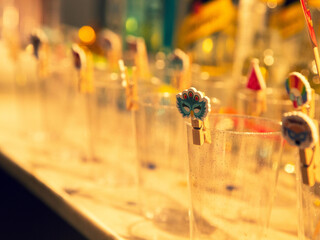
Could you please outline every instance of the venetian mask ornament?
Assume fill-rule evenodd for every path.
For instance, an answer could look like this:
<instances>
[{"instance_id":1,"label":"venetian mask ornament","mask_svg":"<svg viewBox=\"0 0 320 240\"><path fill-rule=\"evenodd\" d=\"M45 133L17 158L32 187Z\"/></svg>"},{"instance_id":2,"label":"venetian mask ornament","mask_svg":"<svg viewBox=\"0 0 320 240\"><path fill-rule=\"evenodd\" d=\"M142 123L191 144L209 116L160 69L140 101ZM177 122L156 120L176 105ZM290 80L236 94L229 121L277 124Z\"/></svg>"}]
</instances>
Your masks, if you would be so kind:
<instances>
[{"instance_id":1,"label":"venetian mask ornament","mask_svg":"<svg viewBox=\"0 0 320 240\"><path fill-rule=\"evenodd\" d=\"M300 149L311 148L318 142L318 136L316 127L312 119L305 114L301 112L294 111L290 112L284 114L282 120L282 135L287 141L290 145L299 147Z\"/></svg>"},{"instance_id":2,"label":"venetian mask ornament","mask_svg":"<svg viewBox=\"0 0 320 240\"><path fill-rule=\"evenodd\" d=\"M285 83L286 89L290 99L293 103L294 108L298 108L309 102L311 98L311 90L310 85L306 78L301 74L297 72L292 72L289 76Z\"/></svg>"},{"instance_id":3,"label":"venetian mask ornament","mask_svg":"<svg viewBox=\"0 0 320 240\"><path fill-rule=\"evenodd\" d=\"M196 90L196 89L192 87L176 95L177 102L177 106L179 110L183 117L189 117L198 119L202 121L203 121L207 114L211 111L210 100L208 97L204 96L202 92Z\"/></svg>"}]
</instances>

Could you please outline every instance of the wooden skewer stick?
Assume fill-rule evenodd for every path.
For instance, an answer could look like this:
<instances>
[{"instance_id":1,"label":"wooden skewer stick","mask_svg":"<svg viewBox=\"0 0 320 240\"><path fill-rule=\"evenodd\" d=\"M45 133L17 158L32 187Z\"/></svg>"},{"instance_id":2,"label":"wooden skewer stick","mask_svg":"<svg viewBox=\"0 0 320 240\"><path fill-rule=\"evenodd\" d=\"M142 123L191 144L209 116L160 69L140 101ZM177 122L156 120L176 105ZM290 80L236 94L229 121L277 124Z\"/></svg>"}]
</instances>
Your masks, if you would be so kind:
<instances>
[{"instance_id":1,"label":"wooden skewer stick","mask_svg":"<svg viewBox=\"0 0 320 240\"><path fill-rule=\"evenodd\" d=\"M300 159L302 164L301 169L303 183L308 184L306 185L312 186L316 183L314 182L320 182L320 158L319 160L320 154L320 146L318 141L313 148L300 149L299 152ZM317 134L319 131L319 126L318 121L314 119L315 107L315 94L313 89L311 89L311 99L308 105L302 107L301 111L307 114L312 120L314 124Z\"/></svg>"},{"instance_id":2,"label":"wooden skewer stick","mask_svg":"<svg viewBox=\"0 0 320 240\"><path fill-rule=\"evenodd\" d=\"M304 14L307 25L309 36L312 44L314 57L319 78L320 78L320 60L319 53L318 49L317 42L314 29L310 11L308 8L306 0L300 0L301 4Z\"/></svg>"},{"instance_id":3,"label":"wooden skewer stick","mask_svg":"<svg viewBox=\"0 0 320 240\"><path fill-rule=\"evenodd\" d=\"M132 67L132 73L131 77L129 76L127 67L124 64L123 60L119 60L119 66L121 74L122 84L126 89L126 108L129 110L138 110L138 105L137 76L137 71L136 67Z\"/></svg>"},{"instance_id":4,"label":"wooden skewer stick","mask_svg":"<svg viewBox=\"0 0 320 240\"><path fill-rule=\"evenodd\" d=\"M318 47L314 47L313 50L314 55L315 59L316 66L319 78L320 78L320 59L319 54Z\"/></svg>"}]
</instances>

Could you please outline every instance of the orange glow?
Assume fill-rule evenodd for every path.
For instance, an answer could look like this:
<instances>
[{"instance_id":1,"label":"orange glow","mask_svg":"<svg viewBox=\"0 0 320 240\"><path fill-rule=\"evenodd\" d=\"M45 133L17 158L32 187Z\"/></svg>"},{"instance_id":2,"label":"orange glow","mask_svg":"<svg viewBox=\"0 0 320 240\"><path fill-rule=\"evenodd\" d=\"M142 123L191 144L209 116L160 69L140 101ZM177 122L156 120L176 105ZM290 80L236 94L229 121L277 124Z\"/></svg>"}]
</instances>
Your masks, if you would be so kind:
<instances>
[{"instance_id":1,"label":"orange glow","mask_svg":"<svg viewBox=\"0 0 320 240\"><path fill-rule=\"evenodd\" d=\"M11 6L7 6L9 7L5 7L3 11L3 27L9 29L14 29L18 27L19 21L19 15L18 11L15 7Z\"/></svg>"},{"instance_id":2,"label":"orange glow","mask_svg":"<svg viewBox=\"0 0 320 240\"><path fill-rule=\"evenodd\" d=\"M96 35L94 29L92 27L88 26L84 26L80 28L78 32L79 39L84 43L86 44L90 44L94 43L96 39Z\"/></svg>"}]
</instances>

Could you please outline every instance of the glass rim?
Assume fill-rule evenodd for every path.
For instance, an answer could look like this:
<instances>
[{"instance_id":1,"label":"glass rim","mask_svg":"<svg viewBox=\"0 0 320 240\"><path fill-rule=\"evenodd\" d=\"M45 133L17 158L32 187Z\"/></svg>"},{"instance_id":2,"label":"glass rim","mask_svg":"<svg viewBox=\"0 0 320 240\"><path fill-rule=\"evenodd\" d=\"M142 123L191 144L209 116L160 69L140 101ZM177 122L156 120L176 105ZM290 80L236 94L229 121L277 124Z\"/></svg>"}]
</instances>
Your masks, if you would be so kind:
<instances>
[{"instance_id":1,"label":"glass rim","mask_svg":"<svg viewBox=\"0 0 320 240\"><path fill-rule=\"evenodd\" d=\"M172 97L175 99L174 104L170 105L157 105L165 108L167 107L172 108L172 107L176 108L177 107L176 100L176 95L180 92L175 93L165 92L148 92L150 93L145 93L140 96L139 97L137 101L141 106L145 107L149 106L151 107L154 105L151 103L144 100L149 96L157 97L158 96L163 96L167 98L171 96ZM211 106L211 108L213 104L218 104L215 102L212 101L219 101L219 105L221 100L215 97L210 97ZM178 112L178 109L177 110Z\"/></svg>"},{"instance_id":2,"label":"glass rim","mask_svg":"<svg viewBox=\"0 0 320 240\"><path fill-rule=\"evenodd\" d=\"M116 72L112 72L99 70L95 70L94 72L94 76L93 80L96 82L106 83L115 82L121 82L122 80L120 76L120 73Z\"/></svg>"},{"instance_id":3,"label":"glass rim","mask_svg":"<svg viewBox=\"0 0 320 240\"><path fill-rule=\"evenodd\" d=\"M290 106L292 105L292 101L289 99L289 95L288 98L268 98L267 103L272 104L278 104L284 106ZM246 88L240 88L237 93L237 97L242 100L244 99L248 99L253 96L247 94L251 91L250 90ZM270 88L266 88L266 96L276 96L277 92L278 94L285 93L285 89L279 88L274 88L268 87Z\"/></svg>"},{"instance_id":4,"label":"glass rim","mask_svg":"<svg viewBox=\"0 0 320 240\"><path fill-rule=\"evenodd\" d=\"M279 130L268 131L264 132L243 131L229 130L223 130L210 127L206 127L209 131L225 133L237 135L259 135L259 136L282 135L281 126L282 125L281 121L274 120L269 118L252 116L239 114L227 114L213 113L208 116L209 118L222 117L229 118L248 119L261 121L271 123L279 127ZM186 120L185 122L188 128L192 128L191 124L191 120L189 121Z\"/></svg>"},{"instance_id":5,"label":"glass rim","mask_svg":"<svg viewBox=\"0 0 320 240\"><path fill-rule=\"evenodd\" d=\"M158 92L160 93L154 92L148 92L150 93L145 93L140 96L137 101L139 105L140 105L143 107L156 107L167 108L171 109L176 108L176 102L173 103L175 104L169 105L163 105L159 104L155 105L151 103L153 102L146 102L146 98L151 97L162 97L169 98L170 96L175 98L176 97L176 93L164 92Z\"/></svg>"}]
</instances>

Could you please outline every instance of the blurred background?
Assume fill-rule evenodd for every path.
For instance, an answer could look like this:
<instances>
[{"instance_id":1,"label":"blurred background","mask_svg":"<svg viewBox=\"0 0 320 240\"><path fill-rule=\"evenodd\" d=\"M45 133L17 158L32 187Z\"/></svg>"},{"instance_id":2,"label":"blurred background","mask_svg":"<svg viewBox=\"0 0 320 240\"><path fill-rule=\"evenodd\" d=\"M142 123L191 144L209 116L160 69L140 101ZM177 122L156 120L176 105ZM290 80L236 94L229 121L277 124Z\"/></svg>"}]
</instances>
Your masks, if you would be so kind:
<instances>
[{"instance_id":1,"label":"blurred background","mask_svg":"<svg viewBox=\"0 0 320 240\"><path fill-rule=\"evenodd\" d=\"M15 30L19 37L20 47L25 47L29 42L29 36L32 30L40 27L44 29L51 42L64 41L75 41L74 31L85 25L92 27L97 34L104 29L108 29L119 35L124 41L128 35L144 37L149 54L154 54L159 51L170 51L177 47L186 50L194 50L195 61L207 65L219 66L219 69L213 69L215 73L225 72L232 60L234 51L236 32L238 2L229 0L206 1L177 0L173 1L167 0L121 0L117 1L109 0L95 0L91 1L85 0L50 1L40 0L29 1L15 0L1 0L1 12L3 19L1 23L2 38L18 41L17 37L13 37ZM93 41L88 44L93 50L98 43ZM218 9L224 9L223 13ZM196 15L201 16L200 20Z\"/></svg>"},{"instance_id":2,"label":"blurred background","mask_svg":"<svg viewBox=\"0 0 320 240\"><path fill-rule=\"evenodd\" d=\"M51 41L75 41L75 35L74 30L86 25L91 26L97 34L103 29L108 29L119 35L124 41L128 35L144 37L149 55L159 51L168 52L178 47L192 55L193 62L199 64L203 70L213 76L219 77L233 74L233 78L238 78L247 72L249 59L253 57L260 59L261 65L265 67L268 73L266 77L268 85L278 85L282 84L287 73L294 70L299 70L312 79L314 75L315 67L312 62L312 53L305 26L303 14L298 0L261 0L257 1L249 0L173 0L78 0L53 1L39 0L26 1L20 0L1 0L1 12L3 19L1 23L2 37L12 39L13 29L18 30L21 47L26 46L31 30L40 26L45 29ZM309 5L313 18L316 34L319 34L318 13L319 1L309 1ZM90 48L98 52L96 42L89 42ZM319 81L315 79L311 83Z\"/></svg>"}]
</instances>

